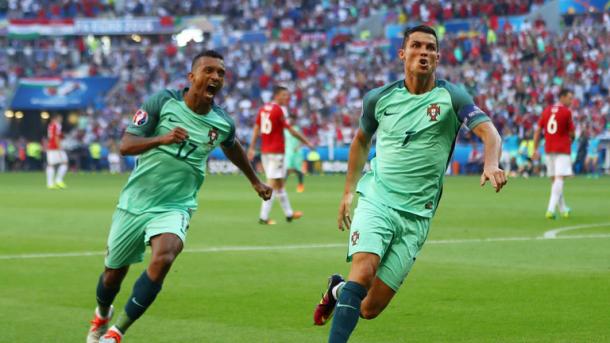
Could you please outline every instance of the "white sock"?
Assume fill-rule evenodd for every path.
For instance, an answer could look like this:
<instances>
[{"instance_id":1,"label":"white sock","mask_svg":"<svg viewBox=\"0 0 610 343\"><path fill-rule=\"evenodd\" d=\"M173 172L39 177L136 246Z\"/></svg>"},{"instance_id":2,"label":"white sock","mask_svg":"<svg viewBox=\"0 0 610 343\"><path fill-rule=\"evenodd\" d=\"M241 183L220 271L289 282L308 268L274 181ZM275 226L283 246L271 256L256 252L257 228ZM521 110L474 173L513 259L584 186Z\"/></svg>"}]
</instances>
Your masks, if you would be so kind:
<instances>
[{"instance_id":1,"label":"white sock","mask_svg":"<svg viewBox=\"0 0 610 343\"><path fill-rule=\"evenodd\" d=\"M55 170L54 166L50 165L47 165L46 170L47 181L47 185L48 187L52 187L54 183L55 171Z\"/></svg>"},{"instance_id":2,"label":"white sock","mask_svg":"<svg viewBox=\"0 0 610 343\"><path fill-rule=\"evenodd\" d=\"M283 188L276 193L278 193L277 195L281 205L286 217L292 217L293 215L293 211L290 204L287 193L285 189L286 188Z\"/></svg>"},{"instance_id":3,"label":"white sock","mask_svg":"<svg viewBox=\"0 0 610 343\"><path fill-rule=\"evenodd\" d=\"M261 206L260 215L260 219L264 220L268 220L270 211L271 211L274 199L275 199L276 191L274 190L269 200L263 201Z\"/></svg>"},{"instance_id":4,"label":"white sock","mask_svg":"<svg viewBox=\"0 0 610 343\"><path fill-rule=\"evenodd\" d=\"M96 315L97 316L103 319L107 319L111 317L112 317L114 311L114 307L111 305L106 316L102 316L100 313L99 308L99 306L97 306L95 311Z\"/></svg>"},{"instance_id":5,"label":"white sock","mask_svg":"<svg viewBox=\"0 0 610 343\"><path fill-rule=\"evenodd\" d=\"M63 182L63 179L68 169L68 168L67 164L61 164L58 169L57 175L56 178L56 182Z\"/></svg>"},{"instance_id":6,"label":"white sock","mask_svg":"<svg viewBox=\"0 0 610 343\"><path fill-rule=\"evenodd\" d=\"M563 187L563 180L559 179L555 179L555 180L552 185L550 198L547 211L550 212L555 212L555 210L561 197L562 197Z\"/></svg>"},{"instance_id":7,"label":"white sock","mask_svg":"<svg viewBox=\"0 0 610 343\"><path fill-rule=\"evenodd\" d=\"M334 287L332 288L331 293L335 300L337 300L339 295L338 292L339 288L341 288L345 283L345 281L344 281L342 282L341 282Z\"/></svg>"}]
</instances>

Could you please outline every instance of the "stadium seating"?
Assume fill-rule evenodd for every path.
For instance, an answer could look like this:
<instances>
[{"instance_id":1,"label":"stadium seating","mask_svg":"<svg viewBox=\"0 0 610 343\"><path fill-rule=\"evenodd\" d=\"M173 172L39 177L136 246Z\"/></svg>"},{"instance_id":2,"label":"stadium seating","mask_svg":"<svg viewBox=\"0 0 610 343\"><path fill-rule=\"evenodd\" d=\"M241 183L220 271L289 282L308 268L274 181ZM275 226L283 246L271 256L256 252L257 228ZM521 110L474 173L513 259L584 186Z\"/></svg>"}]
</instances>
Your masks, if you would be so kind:
<instances>
[{"instance_id":1,"label":"stadium seating","mask_svg":"<svg viewBox=\"0 0 610 343\"><path fill-rule=\"evenodd\" d=\"M125 1L123 7L104 1L85 1L44 1L10 2L12 8L2 9L8 17L74 17L156 16L210 13L226 15L224 33L234 29L264 31L268 38L266 44L239 42L220 48L228 68L224 91L219 101L237 119L239 139L248 142L253 118L258 106L269 99L271 86L276 83L286 84L294 93L291 109L304 132L315 144L342 146L348 144L357 126L361 98L367 90L400 77L402 66L395 61L395 50L387 42L365 41L362 37L335 35L329 40L331 30L356 24L358 20L382 11L385 21L399 24L427 19L443 32L442 20L460 18L473 19L476 27L467 34L446 32L440 41L442 61L438 69L438 76L462 85L474 97L477 104L490 115L500 131L511 130L521 139L528 136L542 108L551 103L561 86L571 86L575 92L575 118L578 132L590 125L599 135L606 129L610 108L608 97L610 82L610 53L607 43L610 21L607 14L577 16L561 34L550 32L542 21L532 22L526 30L516 31L507 24L500 28L494 17L498 14L523 14L543 1L496 1L494 7L483 1L432 2L429 6L414 1L410 6L397 6L394 1L345 1L346 7L332 6L325 8L313 1L304 1L304 7L294 8L287 5L260 10L248 2L238 10L230 4L242 1L209 1L159 2L146 7L139 1ZM0 38L9 47L0 52L0 84L12 89L21 77L78 76L119 76L118 86L106 97L105 102L83 113L71 138L79 145L118 139L131 116L145 97L164 87L185 87L191 59L204 45L192 42L181 48L167 35L98 37L44 38L29 41ZM470 143L471 135L462 131L457 142ZM5 90L0 92L0 101L9 101ZM311 34L312 27L317 27L321 35ZM363 40L364 50L358 49Z\"/></svg>"}]
</instances>

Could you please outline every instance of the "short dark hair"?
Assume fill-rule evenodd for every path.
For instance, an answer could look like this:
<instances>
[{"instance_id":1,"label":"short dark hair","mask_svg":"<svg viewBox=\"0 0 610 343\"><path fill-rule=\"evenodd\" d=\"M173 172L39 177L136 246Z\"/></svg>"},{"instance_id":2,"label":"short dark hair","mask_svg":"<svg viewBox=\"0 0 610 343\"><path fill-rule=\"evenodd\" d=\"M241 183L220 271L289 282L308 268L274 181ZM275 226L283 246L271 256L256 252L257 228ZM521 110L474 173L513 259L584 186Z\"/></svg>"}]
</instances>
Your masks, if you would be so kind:
<instances>
[{"instance_id":1,"label":"short dark hair","mask_svg":"<svg viewBox=\"0 0 610 343\"><path fill-rule=\"evenodd\" d=\"M573 91L569 89L565 88L562 88L559 93L559 98L561 98L571 93L573 93Z\"/></svg>"},{"instance_id":2,"label":"short dark hair","mask_svg":"<svg viewBox=\"0 0 610 343\"><path fill-rule=\"evenodd\" d=\"M225 60L221 54L214 50L207 50L198 54L193 58L191 66L192 71L195 67L197 62L200 58L207 57L216 58L221 60Z\"/></svg>"},{"instance_id":3,"label":"short dark hair","mask_svg":"<svg viewBox=\"0 0 610 343\"><path fill-rule=\"evenodd\" d=\"M418 25L413 27L409 27L405 29L402 43L402 47L403 49L410 35L411 34L415 32L423 32L428 34L432 34L435 38L437 49L439 48L438 39L436 32L432 27L425 25Z\"/></svg>"},{"instance_id":4,"label":"short dark hair","mask_svg":"<svg viewBox=\"0 0 610 343\"><path fill-rule=\"evenodd\" d=\"M280 93L284 91L288 91L288 88L284 86L278 85L277 85L273 87L272 96L274 97Z\"/></svg>"}]
</instances>

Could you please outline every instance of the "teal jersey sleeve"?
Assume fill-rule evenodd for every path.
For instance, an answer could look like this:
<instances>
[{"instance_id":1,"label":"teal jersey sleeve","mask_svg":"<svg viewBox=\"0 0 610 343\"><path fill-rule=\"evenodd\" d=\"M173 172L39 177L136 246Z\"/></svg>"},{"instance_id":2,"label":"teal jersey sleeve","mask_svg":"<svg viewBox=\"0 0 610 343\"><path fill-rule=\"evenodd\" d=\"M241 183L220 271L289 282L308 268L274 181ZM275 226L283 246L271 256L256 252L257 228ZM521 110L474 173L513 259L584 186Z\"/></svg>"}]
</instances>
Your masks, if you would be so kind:
<instances>
[{"instance_id":1,"label":"teal jersey sleeve","mask_svg":"<svg viewBox=\"0 0 610 343\"><path fill-rule=\"evenodd\" d=\"M372 90L365 94L363 99L362 112L359 123L360 129L371 138L375 133L379 125L379 120L376 113L377 102L385 95L392 91L394 89L399 87L403 84L404 80L400 80Z\"/></svg>"},{"instance_id":2,"label":"teal jersey sleeve","mask_svg":"<svg viewBox=\"0 0 610 343\"><path fill-rule=\"evenodd\" d=\"M221 116L229 123L230 127L230 131L228 135L225 139L221 144L225 147L232 147L235 143L235 133L236 129L234 120L230 117L226 111L220 107L214 104L214 108L220 116Z\"/></svg>"},{"instance_id":3,"label":"teal jersey sleeve","mask_svg":"<svg viewBox=\"0 0 610 343\"><path fill-rule=\"evenodd\" d=\"M370 137L373 136L378 127L379 123L375 115L375 109L376 103L379 97L375 95L375 90L369 92L365 95L363 99L362 112L361 117L359 123L361 130Z\"/></svg>"},{"instance_id":4,"label":"teal jersey sleeve","mask_svg":"<svg viewBox=\"0 0 610 343\"><path fill-rule=\"evenodd\" d=\"M447 90L450 94L454 112L457 116L459 121L467 126L471 130L481 123L483 122L490 121L489 117L478 107L474 103L472 97L462 88L443 80L439 80L439 85Z\"/></svg>"},{"instance_id":5,"label":"teal jersey sleeve","mask_svg":"<svg viewBox=\"0 0 610 343\"><path fill-rule=\"evenodd\" d=\"M126 132L134 135L148 137L152 136L159 121L160 114L164 104L171 98L180 98L176 91L164 90L153 95L146 100L135 114L126 130Z\"/></svg>"}]
</instances>

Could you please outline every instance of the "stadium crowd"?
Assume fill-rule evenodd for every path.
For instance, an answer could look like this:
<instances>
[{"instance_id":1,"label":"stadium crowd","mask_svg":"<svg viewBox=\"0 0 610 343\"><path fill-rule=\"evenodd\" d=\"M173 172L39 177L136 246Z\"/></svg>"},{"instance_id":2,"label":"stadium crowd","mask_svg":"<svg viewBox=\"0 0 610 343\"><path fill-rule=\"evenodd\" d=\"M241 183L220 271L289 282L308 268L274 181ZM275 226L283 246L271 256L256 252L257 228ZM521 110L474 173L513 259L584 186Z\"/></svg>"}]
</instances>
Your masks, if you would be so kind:
<instances>
[{"instance_id":1,"label":"stadium crowd","mask_svg":"<svg viewBox=\"0 0 610 343\"><path fill-rule=\"evenodd\" d=\"M328 28L338 24L351 24L379 9L397 11L404 20L408 18L418 21L443 20L480 16L517 15L528 13L532 5L542 4L544 0L503 0L488 2L479 0L471 1L366 0L318 1L312 0L294 1L260 0L214 0L210 1L198 0L186 0L178 2L167 0L37 0L6 0L0 2L0 16L7 16L11 18L51 18L149 16L178 16L208 14L219 14L227 16L233 29L269 28L287 16L294 22L295 26L304 29Z\"/></svg>"},{"instance_id":2,"label":"stadium crowd","mask_svg":"<svg viewBox=\"0 0 610 343\"><path fill-rule=\"evenodd\" d=\"M513 168L522 174L535 172L531 148L527 148L537 119L543 108L555 101L559 88L568 87L574 90L575 100L573 108L577 136L596 137L607 129L610 112L610 43L610 17L608 13L575 17L560 35L550 32L542 21L527 23L528 27L517 32L508 23L500 29L495 15L499 13L525 13L542 2L517 0L496 2L468 1L407 2L387 1L302 1L302 8L294 2L260 1L274 5L262 10L255 6L258 1L214 1L154 2L145 0L121 1L8 1L8 6L0 9L10 16L37 17L149 15L168 15L198 13L214 13L228 16L223 29L266 30L269 40L266 44L238 43L221 49L227 68L225 88L219 101L236 119L239 139L248 143L254 115L262 103L269 100L271 87L278 82L285 85L294 92L290 112L307 137L317 145L345 146L349 144L357 127L362 96L370 89L399 78L402 68L386 43L368 40L364 50L353 50L350 45L357 37L339 35L329 41L319 32L330 27L353 24L357 18L382 11L385 22L404 23L426 19L435 23L439 32L443 33L443 19L480 16L474 29L468 34L444 33L440 43L442 60L438 69L438 76L463 86L475 98L475 102L489 115L505 137L505 151L515 159ZM167 35L146 35L136 41L130 36L115 36L106 39L79 37L57 39L43 38L33 41L5 40L7 48L0 56L0 89L10 89L21 77L110 75L119 77L119 84L107 97L103 105L87 109L76 123L67 140L68 146L84 155L91 144L102 144L104 152L119 139L123 130L145 97L166 87L179 88L184 86L192 57L202 49L202 44L190 43L181 48ZM19 141L4 144L4 154L25 155L27 143ZM464 129L457 142L469 143L473 138ZM239 13L229 4L240 2ZM10 144L24 148L9 149Z\"/></svg>"}]
</instances>

